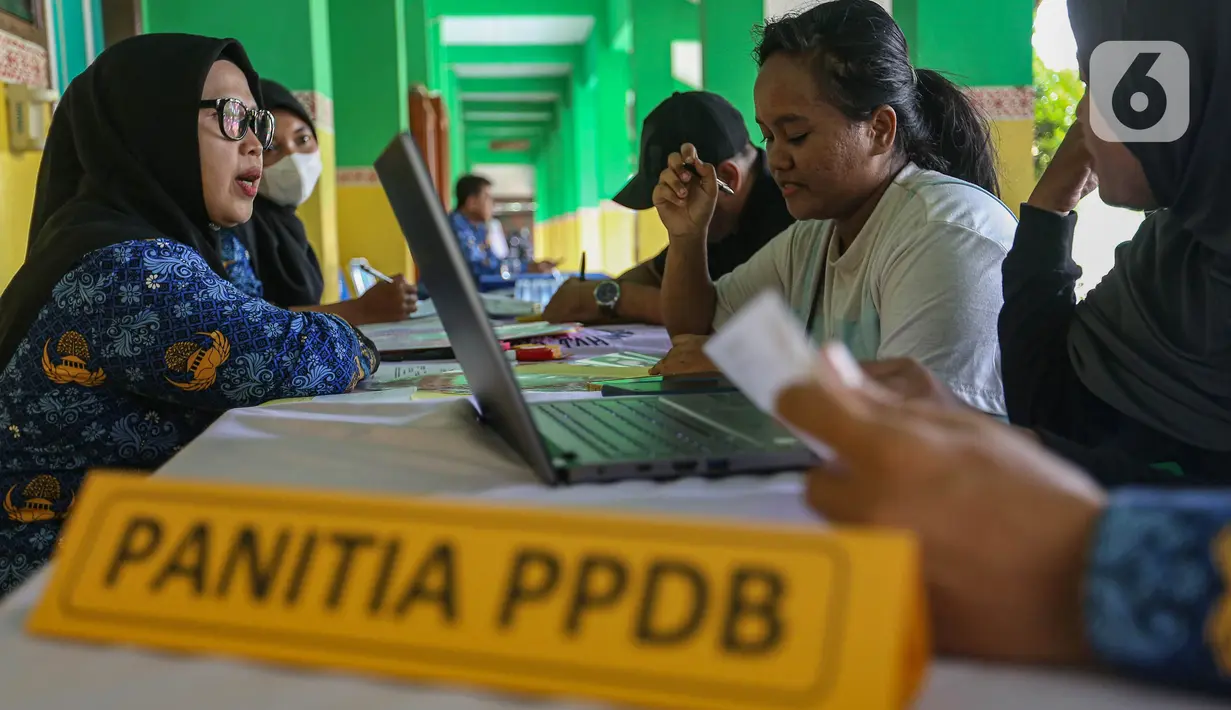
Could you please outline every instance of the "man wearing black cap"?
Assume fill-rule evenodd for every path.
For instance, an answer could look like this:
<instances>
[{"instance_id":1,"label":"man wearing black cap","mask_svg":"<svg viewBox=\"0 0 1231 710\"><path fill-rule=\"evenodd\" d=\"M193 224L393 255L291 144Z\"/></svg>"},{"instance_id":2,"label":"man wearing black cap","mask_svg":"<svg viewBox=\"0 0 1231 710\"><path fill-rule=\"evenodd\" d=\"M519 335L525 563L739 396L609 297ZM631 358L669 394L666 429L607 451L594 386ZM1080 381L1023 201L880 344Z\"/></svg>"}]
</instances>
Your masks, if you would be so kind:
<instances>
[{"instance_id":1,"label":"man wearing black cap","mask_svg":"<svg viewBox=\"0 0 1231 710\"><path fill-rule=\"evenodd\" d=\"M730 187L733 194L721 192L709 227L708 264L711 278L715 280L746 261L793 222L784 200L768 169L764 152L752 145L743 117L734 106L716 94L698 91L674 94L654 109L644 121L638 174L613 198L617 204L639 211L653 208L652 194L669 156L688 142L716 166L718 177ZM661 324L660 289L667 259L666 247L659 255L631 269L614 281L571 281L564 283L543 314L548 321L596 323L622 321Z\"/></svg>"}]
</instances>

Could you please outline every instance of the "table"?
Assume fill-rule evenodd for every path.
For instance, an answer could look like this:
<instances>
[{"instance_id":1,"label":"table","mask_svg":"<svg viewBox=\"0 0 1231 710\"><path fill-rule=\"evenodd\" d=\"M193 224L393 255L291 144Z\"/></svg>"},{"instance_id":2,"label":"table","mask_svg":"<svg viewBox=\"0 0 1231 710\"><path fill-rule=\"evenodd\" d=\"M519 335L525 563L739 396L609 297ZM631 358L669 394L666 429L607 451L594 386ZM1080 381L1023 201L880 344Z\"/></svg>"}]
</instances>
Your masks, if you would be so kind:
<instances>
[{"instance_id":1,"label":"table","mask_svg":"<svg viewBox=\"0 0 1231 710\"><path fill-rule=\"evenodd\" d=\"M555 489L542 486L502 440L476 423L467 398L377 404L345 396L230 412L159 471L164 476L373 493L481 498L508 504L591 506L677 515L706 515L814 526L820 523L801 502L801 477L797 474L663 483L637 482ZM433 710L579 710L605 705L508 697L466 688L445 689L325 672L309 672L254 663L125 648L81 645L43 640L24 635L21 625L47 579L45 572L0 604L0 707L24 710L102 709L215 710L222 708L294 708L298 710L423 708ZM1171 692L1097 674L990 666L943 659L936 661L915 710L1142 710L1165 707L1169 710L1205 710L1226 706L1212 699ZM530 394L528 400L595 395Z\"/></svg>"}]
</instances>

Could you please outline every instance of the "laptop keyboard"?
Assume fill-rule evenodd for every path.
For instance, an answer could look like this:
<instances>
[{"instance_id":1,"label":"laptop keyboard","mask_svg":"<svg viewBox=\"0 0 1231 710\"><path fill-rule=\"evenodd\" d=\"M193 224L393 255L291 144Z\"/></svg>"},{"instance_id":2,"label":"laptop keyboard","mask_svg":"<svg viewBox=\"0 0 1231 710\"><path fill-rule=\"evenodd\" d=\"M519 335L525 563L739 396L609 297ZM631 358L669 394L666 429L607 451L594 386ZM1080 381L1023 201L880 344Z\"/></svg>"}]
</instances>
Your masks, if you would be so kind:
<instances>
[{"instance_id":1,"label":"laptop keyboard","mask_svg":"<svg viewBox=\"0 0 1231 710\"><path fill-rule=\"evenodd\" d=\"M739 401L725 395L688 395L688 406L704 416L711 416L722 426L713 426L668 403L665 397L625 397L538 404L534 410L604 457L634 460L685 456L708 457L761 448L754 432L746 430L739 422L722 416L726 410L744 420L750 411L745 399L738 408L731 405ZM724 431L722 427L731 427L731 432Z\"/></svg>"}]
</instances>

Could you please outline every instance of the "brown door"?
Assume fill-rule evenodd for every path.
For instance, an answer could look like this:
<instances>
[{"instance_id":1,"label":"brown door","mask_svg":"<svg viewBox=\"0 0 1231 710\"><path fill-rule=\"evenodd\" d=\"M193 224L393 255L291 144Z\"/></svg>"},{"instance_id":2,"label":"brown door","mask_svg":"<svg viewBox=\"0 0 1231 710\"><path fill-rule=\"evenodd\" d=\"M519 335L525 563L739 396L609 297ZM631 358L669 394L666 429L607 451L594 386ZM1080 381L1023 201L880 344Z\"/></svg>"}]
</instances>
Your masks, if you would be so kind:
<instances>
[{"instance_id":1,"label":"brown door","mask_svg":"<svg viewBox=\"0 0 1231 710\"><path fill-rule=\"evenodd\" d=\"M437 190L446 209L450 204L451 192L450 118L441 95L437 92L431 98L437 121L436 134L438 142L436 151L437 157L435 176L436 180Z\"/></svg>"},{"instance_id":2,"label":"brown door","mask_svg":"<svg viewBox=\"0 0 1231 710\"><path fill-rule=\"evenodd\" d=\"M410 89L409 100L411 133L432 176L435 184L439 184L438 149L439 143L438 120L433 102L425 87L417 85Z\"/></svg>"},{"instance_id":3,"label":"brown door","mask_svg":"<svg viewBox=\"0 0 1231 710\"><path fill-rule=\"evenodd\" d=\"M142 33L142 0L100 0L102 15L105 47L109 47L125 39Z\"/></svg>"}]
</instances>

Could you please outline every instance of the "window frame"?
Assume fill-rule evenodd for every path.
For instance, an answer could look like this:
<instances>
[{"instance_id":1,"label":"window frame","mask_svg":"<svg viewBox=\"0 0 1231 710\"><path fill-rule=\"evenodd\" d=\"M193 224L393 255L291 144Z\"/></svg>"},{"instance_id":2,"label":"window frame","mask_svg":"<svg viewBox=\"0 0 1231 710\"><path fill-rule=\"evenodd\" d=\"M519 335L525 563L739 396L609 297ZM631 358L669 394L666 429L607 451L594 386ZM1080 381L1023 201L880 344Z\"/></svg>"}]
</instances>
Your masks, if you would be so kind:
<instances>
[{"instance_id":1,"label":"window frame","mask_svg":"<svg viewBox=\"0 0 1231 710\"><path fill-rule=\"evenodd\" d=\"M49 51L49 44L43 3L36 0L32 4L34 22L28 22L10 13L0 10L0 30L23 40L36 44L44 49Z\"/></svg>"}]
</instances>

